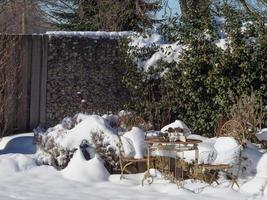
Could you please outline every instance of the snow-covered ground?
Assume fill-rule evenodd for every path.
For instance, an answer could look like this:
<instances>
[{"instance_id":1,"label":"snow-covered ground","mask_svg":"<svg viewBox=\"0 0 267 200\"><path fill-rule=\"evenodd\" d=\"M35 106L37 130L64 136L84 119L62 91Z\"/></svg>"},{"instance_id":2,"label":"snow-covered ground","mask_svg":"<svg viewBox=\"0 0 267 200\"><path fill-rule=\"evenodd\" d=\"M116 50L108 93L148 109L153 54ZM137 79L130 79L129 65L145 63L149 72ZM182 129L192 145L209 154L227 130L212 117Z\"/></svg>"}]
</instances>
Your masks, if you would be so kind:
<instances>
[{"instance_id":1,"label":"snow-covered ground","mask_svg":"<svg viewBox=\"0 0 267 200\"><path fill-rule=\"evenodd\" d=\"M178 188L176 184L171 183L163 178L159 172L155 170L150 170L155 176L154 184L141 186L141 182L143 174L126 175L126 178L121 180L119 175L110 175L104 167L102 161L97 156L87 162L78 149L65 170L59 171L52 167L43 165L39 167L36 163L36 148L33 142L33 134L29 134L22 134L3 138L0 142L0 200L28 199L31 200L52 200L63 199L67 200L96 199L102 200L107 199L151 199L155 200L160 199L201 200L212 200L216 199L220 200L233 199L237 200L252 199L262 200L267 198L267 154L258 151L256 147L252 145L244 152L250 159L250 168L255 171L253 176L247 176L238 180L241 189L235 187L231 189L229 181L222 178L219 181L221 185L209 185L205 183L186 181L183 188ZM220 142L214 143L214 139L208 139L201 144L199 149L207 150L213 143L216 150L222 152L224 149ZM190 137L199 137L199 139L206 140L202 137L193 135ZM130 137L131 132L127 132L128 138L134 139ZM69 131L74 134L75 127ZM235 145L231 140L229 144Z\"/></svg>"}]
</instances>

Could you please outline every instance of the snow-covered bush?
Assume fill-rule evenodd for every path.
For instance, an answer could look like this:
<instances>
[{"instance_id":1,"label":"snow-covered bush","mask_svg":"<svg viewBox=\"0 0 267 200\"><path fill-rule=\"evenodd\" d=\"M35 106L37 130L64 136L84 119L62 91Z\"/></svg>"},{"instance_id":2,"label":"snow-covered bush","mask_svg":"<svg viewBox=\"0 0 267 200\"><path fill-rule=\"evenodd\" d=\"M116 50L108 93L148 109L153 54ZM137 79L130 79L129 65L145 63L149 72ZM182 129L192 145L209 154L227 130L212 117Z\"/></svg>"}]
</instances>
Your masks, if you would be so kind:
<instances>
[{"instance_id":1,"label":"snow-covered bush","mask_svg":"<svg viewBox=\"0 0 267 200\"><path fill-rule=\"evenodd\" d=\"M62 125L61 127L58 126L47 130L46 132L42 132L41 130L35 130L34 135L35 133L35 142L38 148L38 160L37 158L38 164L40 164L51 165L58 169L62 169L65 168L72 157L76 149L70 149L64 148L59 144L56 142L55 137L64 136L62 135L66 134L66 129L64 129Z\"/></svg>"},{"instance_id":2,"label":"snow-covered bush","mask_svg":"<svg viewBox=\"0 0 267 200\"><path fill-rule=\"evenodd\" d=\"M119 166L119 160L118 153L114 148L109 145L111 144L104 143L104 138L105 136L103 132L95 132L91 133L91 139L92 143L95 148L95 151L97 154L104 162L105 167L109 170L108 171L112 173L115 168L116 170Z\"/></svg>"},{"instance_id":3,"label":"snow-covered bush","mask_svg":"<svg viewBox=\"0 0 267 200\"><path fill-rule=\"evenodd\" d=\"M75 151L79 148L83 140L87 140L89 143L95 147L95 151L105 162L109 169L116 167L118 159L117 157L118 153L118 141L117 130L112 127L116 125L118 116L112 115L104 115L103 117L96 115L78 114L71 118L64 118L61 124L59 124L54 127L50 128L46 131L39 129L35 129L35 141L39 149L37 154L38 158L39 164L46 164L51 165L59 169L63 169L67 166Z\"/></svg>"}]
</instances>

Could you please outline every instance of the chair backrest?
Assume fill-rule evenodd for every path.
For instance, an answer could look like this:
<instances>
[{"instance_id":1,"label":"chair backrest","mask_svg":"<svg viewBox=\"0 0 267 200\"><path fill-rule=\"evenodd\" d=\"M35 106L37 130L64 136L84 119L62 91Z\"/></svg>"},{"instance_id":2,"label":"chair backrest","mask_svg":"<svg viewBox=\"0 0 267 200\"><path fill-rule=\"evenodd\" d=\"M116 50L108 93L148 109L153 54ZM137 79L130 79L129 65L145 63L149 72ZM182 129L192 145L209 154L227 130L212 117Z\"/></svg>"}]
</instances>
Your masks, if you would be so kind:
<instances>
[{"instance_id":1,"label":"chair backrest","mask_svg":"<svg viewBox=\"0 0 267 200\"><path fill-rule=\"evenodd\" d=\"M243 145L245 141L246 140L245 135L244 129L241 123L238 121L234 119L230 119L232 120L228 120L222 127L220 131L220 133L219 137L232 137L238 141L239 143L239 144Z\"/></svg>"}]
</instances>

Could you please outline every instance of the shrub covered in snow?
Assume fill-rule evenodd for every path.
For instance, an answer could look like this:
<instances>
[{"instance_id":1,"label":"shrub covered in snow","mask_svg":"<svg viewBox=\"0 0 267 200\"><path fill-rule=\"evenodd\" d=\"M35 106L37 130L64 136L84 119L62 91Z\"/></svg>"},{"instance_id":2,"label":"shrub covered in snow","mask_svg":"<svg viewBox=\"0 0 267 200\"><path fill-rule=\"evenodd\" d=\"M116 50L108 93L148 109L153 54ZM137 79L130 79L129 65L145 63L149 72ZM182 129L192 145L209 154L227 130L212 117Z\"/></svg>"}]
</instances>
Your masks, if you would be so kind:
<instances>
[{"instance_id":1,"label":"shrub covered in snow","mask_svg":"<svg viewBox=\"0 0 267 200\"><path fill-rule=\"evenodd\" d=\"M96 151L106 162L116 166L116 162L111 162L116 159L116 155L118 139L116 130L110 126L114 124L115 117L111 115L102 117L97 115L78 114L71 118L64 118L61 124L49 129L44 132L39 130L35 134L35 140L39 148L38 157L39 163L45 164L52 165L59 169L65 168L68 164L74 153L79 147L82 141L86 140L95 147Z\"/></svg>"},{"instance_id":2,"label":"shrub covered in snow","mask_svg":"<svg viewBox=\"0 0 267 200\"><path fill-rule=\"evenodd\" d=\"M65 137L62 135L65 135L67 130L62 125L58 125L58 126L49 129L45 132L36 131L35 134L35 142L38 147L38 154L37 152L38 158L37 160L39 164L41 164L52 165L58 169L62 169L65 168L72 157L76 149L75 148L71 149L65 148L56 142L56 137Z\"/></svg>"}]
</instances>

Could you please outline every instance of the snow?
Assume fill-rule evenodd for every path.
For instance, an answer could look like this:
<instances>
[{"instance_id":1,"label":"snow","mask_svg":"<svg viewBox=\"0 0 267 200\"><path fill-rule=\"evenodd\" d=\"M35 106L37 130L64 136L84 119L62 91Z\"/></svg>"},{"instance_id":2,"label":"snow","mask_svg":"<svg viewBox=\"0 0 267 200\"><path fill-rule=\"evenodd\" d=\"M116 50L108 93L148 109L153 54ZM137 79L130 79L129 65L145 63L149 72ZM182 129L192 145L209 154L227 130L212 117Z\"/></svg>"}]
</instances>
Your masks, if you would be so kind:
<instances>
[{"instance_id":1,"label":"snow","mask_svg":"<svg viewBox=\"0 0 267 200\"><path fill-rule=\"evenodd\" d=\"M145 132L141 129L137 127L133 127L131 131L127 132L122 136L121 135L121 139L125 153L125 156L131 156L135 158L136 159L140 159L144 157L144 153L146 149L146 143L144 142L145 136Z\"/></svg>"},{"instance_id":2,"label":"snow","mask_svg":"<svg viewBox=\"0 0 267 200\"><path fill-rule=\"evenodd\" d=\"M162 36L160 34L154 33L149 37L149 36L146 37L138 35L140 36L133 36L132 40L129 45L129 46L133 46L138 48L142 48L149 47L153 45L159 45L164 43L163 40Z\"/></svg>"},{"instance_id":3,"label":"snow","mask_svg":"<svg viewBox=\"0 0 267 200\"><path fill-rule=\"evenodd\" d=\"M263 195L264 191L265 188L267 183L267 179L259 177L256 177L251 180L247 182L243 185L242 184L241 191L247 193L248 193L252 195Z\"/></svg>"},{"instance_id":4,"label":"snow","mask_svg":"<svg viewBox=\"0 0 267 200\"><path fill-rule=\"evenodd\" d=\"M207 164L212 163L215 159L217 155L215 150L213 146L214 146L214 143L207 142L203 142L198 145L199 155L199 161L198 159L199 164Z\"/></svg>"},{"instance_id":5,"label":"snow","mask_svg":"<svg viewBox=\"0 0 267 200\"><path fill-rule=\"evenodd\" d=\"M169 128L174 128L172 129L179 128L184 129L184 132L185 136L189 136L191 133L190 129L189 129L185 123L180 120L175 120L174 122L168 125L164 126L161 130L161 132L165 132L168 131Z\"/></svg>"},{"instance_id":6,"label":"snow","mask_svg":"<svg viewBox=\"0 0 267 200\"><path fill-rule=\"evenodd\" d=\"M219 40L215 40L214 42L217 47L223 49L221 50L226 50L228 48L227 45L227 39L217 39Z\"/></svg>"},{"instance_id":7,"label":"snow","mask_svg":"<svg viewBox=\"0 0 267 200\"><path fill-rule=\"evenodd\" d=\"M96 115L89 115L86 117L84 117L84 119L72 129L68 131L68 133L63 137L65 138L60 138L60 141L56 141L59 143L64 147L69 149L78 148L82 140L86 139L87 140L88 140L90 144L92 140L91 135L96 132L99 133L103 132L106 137L104 139L104 143L109 143L112 147L116 148L118 143L118 138L116 134L115 135L115 130L112 129L105 119L100 116Z\"/></svg>"},{"instance_id":8,"label":"snow","mask_svg":"<svg viewBox=\"0 0 267 200\"><path fill-rule=\"evenodd\" d=\"M32 154L36 152L36 147L37 146L33 145L33 133L28 133L24 134L20 134L20 136L15 135L2 138L0 144L0 154L15 153Z\"/></svg>"},{"instance_id":9,"label":"snow","mask_svg":"<svg viewBox=\"0 0 267 200\"><path fill-rule=\"evenodd\" d=\"M141 63L142 68L143 66L144 71L148 71L151 67L156 67L157 63L160 61L164 61L168 63L176 62L177 63L179 62L179 58L183 50L183 46L178 44L176 41L175 43L169 44L163 44L159 46L159 51L155 52L149 59Z\"/></svg>"},{"instance_id":10,"label":"snow","mask_svg":"<svg viewBox=\"0 0 267 200\"><path fill-rule=\"evenodd\" d=\"M157 67L158 62L160 61L164 61L170 63L175 62L179 62L179 58L182 52L185 47L181 45L177 42L172 43L168 43L163 40L162 36L157 33L153 33L150 35L143 36L141 35L135 35L131 37L131 42L129 43L129 47L131 47L135 48L139 50L144 48L157 47L158 50L149 58L145 60L139 59L137 59L138 66L146 72L152 67ZM132 50L128 53L132 54ZM163 72L162 77L164 74Z\"/></svg>"},{"instance_id":11,"label":"snow","mask_svg":"<svg viewBox=\"0 0 267 200\"><path fill-rule=\"evenodd\" d=\"M37 166L35 160L35 152L29 153L33 149L32 144L27 147L29 138L25 140L25 136L32 138L34 134L24 134L4 138L0 142L1 151L0 160L0 199L7 200L21 199L34 200L45 200L49 199L53 200L60 199L70 200L95 199L101 200L110 199L146 199L151 200L166 199L170 200L178 198L184 200L209 200L218 199L225 200L230 198L238 200L251 199L264 200L267 196L267 172L266 168L267 162L267 154L261 153L257 147L248 143L248 148L243 151L243 156L248 156L248 165L254 164L256 173L238 180L240 185L240 189L236 187L232 189L229 181L221 177L219 181L220 185L213 184L211 185L198 181L191 182L191 180L185 181L183 187L179 188L174 184L167 180L156 170L150 170L154 177L154 182L150 185L141 186L141 181L144 173L125 175L125 179L120 180L120 175L110 175L104 167L101 159L97 156L90 161L85 160L79 148L66 168L62 171L58 171L52 167L48 166ZM189 135L192 137L201 138L203 143L199 144L199 148L200 152L211 151L216 150L216 155L225 152L225 156L229 150L234 149L237 144L230 138L206 138L195 135ZM141 132L137 127L127 133L127 139L134 141L141 139ZM15 144L21 144L24 148L16 149L17 145L10 146L15 139ZM16 153L5 153L7 146L11 152L13 147ZM76 126L87 120L91 116L88 116ZM94 121L98 121L98 118L93 117ZM24 154L25 150L29 154ZM110 134L114 134L111 130Z\"/></svg>"},{"instance_id":12,"label":"snow","mask_svg":"<svg viewBox=\"0 0 267 200\"><path fill-rule=\"evenodd\" d=\"M256 132L256 137L261 141L267 141L267 128L265 128L263 129L257 133Z\"/></svg>"},{"instance_id":13,"label":"snow","mask_svg":"<svg viewBox=\"0 0 267 200\"><path fill-rule=\"evenodd\" d=\"M71 37L75 36L82 37L88 37L93 39L106 38L112 39L124 37L128 37L133 35L136 34L136 33L128 31L116 32L95 31L49 31L45 33L47 34L47 35L56 37L61 36L67 36Z\"/></svg>"},{"instance_id":14,"label":"snow","mask_svg":"<svg viewBox=\"0 0 267 200\"><path fill-rule=\"evenodd\" d=\"M36 163L34 158L20 154L7 154L5 155L0 157L0 177L4 177L23 171L28 170L36 166Z\"/></svg>"},{"instance_id":15,"label":"snow","mask_svg":"<svg viewBox=\"0 0 267 200\"><path fill-rule=\"evenodd\" d=\"M213 164L233 164L237 163L239 158L241 149L241 145L233 138L229 137L221 137L217 139L214 145L214 149L215 149L217 155L215 160L214 160Z\"/></svg>"},{"instance_id":16,"label":"snow","mask_svg":"<svg viewBox=\"0 0 267 200\"><path fill-rule=\"evenodd\" d=\"M109 176L108 172L104 166L103 161L99 158L97 156L92 159L88 161L84 158L82 153L80 149L78 149L75 153L73 157L66 168L63 170L61 172L63 176L64 177L71 180L88 183L89 182L93 183L107 181Z\"/></svg>"},{"instance_id":17,"label":"snow","mask_svg":"<svg viewBox=\"0 0 267 200\"><path fill-rule=\"evenodd\" d=\"M267 179L267 154L265 153L260 159L257 165L257 172L256 176L261 177Z\"/></svg>"}]
</instances>

